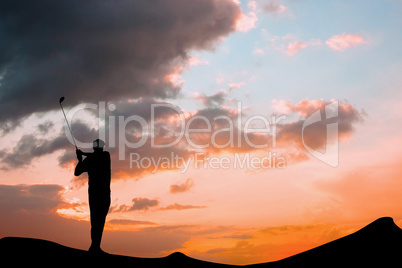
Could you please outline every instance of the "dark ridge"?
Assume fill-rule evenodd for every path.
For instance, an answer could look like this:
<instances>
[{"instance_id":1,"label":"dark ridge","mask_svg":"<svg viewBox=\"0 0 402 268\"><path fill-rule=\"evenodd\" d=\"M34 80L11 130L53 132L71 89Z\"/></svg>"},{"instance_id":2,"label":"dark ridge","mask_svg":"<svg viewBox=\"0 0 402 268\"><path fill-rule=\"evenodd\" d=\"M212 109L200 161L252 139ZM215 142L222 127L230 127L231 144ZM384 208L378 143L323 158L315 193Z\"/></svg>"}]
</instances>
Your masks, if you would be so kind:
<instances>
[{"instance_id":1,"label":"dark ridge","mask_svg":"<svg viewBox=\"0 0 402 268\"><path fill-rule=\"evenodd\" d=\"M394 222L393 218L389 217L383 217L374 221L366 226L357 232L368 232L375 233L400 232L401 230Z\"/></svg>"},{"instance_id":2,"label":"dark ridge","mask_svg":"<svg viewBox=\"0 0 402 268\"><path fill-rule=\"evenodd\" d=\"M101 255L92 255L87 251L64 246L54 242L40 239L17 237L5 237L0 240L0 251L3 261L9 261L14 264L21 265L45 265L54 266L59 264L72 265L75 267L88 267L96 265L104 267L110 265L114 266L128 265L131 267L219 267L226 267L228 265L198 260L187 256L179 251L162 258L143 258L124 256L106 253Z\"/></svg>"},{"instance_id":3,"label":"dark ridge","mask_svg":"<svg viewBox=\"0 0 402 268\"><path fill-rule=\"evenodd\" d=\"M397 267L402 263L402 231L389 216L378 219L356 232L328 243L284 259L280 261L256 264L245 266L276 267L313 267L344 266L349 267L353 265L360 267L366 266L371 267L376 266L383 267L391 265ZM221 264L199 260L189 257L182 253L176 252L161 258L141 258L107 254L96 256L92 255L86 251L68 247L52 242L40 239L13 237L0 238L0 251L3 263L10 263L19 267L23 265L38 266L74 265L74 267L105 266L111 265L115 267L126 265L132 267L235 267L237 266Z\"/></svg>"},{"instance_id":4,"label":"dark ridge","mask_svg":"<svg viewBox=\"0 0 402 268\"><path fill-rule=\"evenodd\" d=\"M354 233L317 247L270 264L279 266L288 265L299 265L301 264L315 267L340 266L347 266L355 265L359 267L367 266L372 268L374 264L380 266L402 263L402 231L394 222L392 218L388 217L384 217L378 219ZM259 265L266 265L264 264L256 264Z\"/></svg>"}]
</instances>

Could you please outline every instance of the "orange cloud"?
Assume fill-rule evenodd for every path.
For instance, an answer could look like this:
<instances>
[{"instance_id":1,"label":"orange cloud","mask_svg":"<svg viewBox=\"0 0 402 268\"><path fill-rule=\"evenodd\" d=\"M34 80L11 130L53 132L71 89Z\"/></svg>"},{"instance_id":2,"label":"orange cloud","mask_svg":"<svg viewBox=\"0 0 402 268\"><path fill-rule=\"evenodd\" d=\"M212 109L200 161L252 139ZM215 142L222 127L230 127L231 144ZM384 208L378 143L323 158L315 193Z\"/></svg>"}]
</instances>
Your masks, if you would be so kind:
<instances>
[{"instance_id":1,"label":"orange cloud","mask_svg":"<svg viewBox=\"0 0 402 268\"><path fill-rule=\"evenodd\" d=\"M344 50L349 48L354 47L365 42L364 38L362 36L353 34L342 34L340 35L336 35L327 40L326 43L328 47L334 50L340 51L344 51Z\"/></svg>"},{"instance_id":2,"label":"orange cloud","mask_svg":"<svg viewBox=\"0 0 402 268\"><path fill-rule=\"evenodd\" d=\"M243 265L279 260L331 241L351 233L357 229L355 225L346 224L337 226L329 224L302 224L300 225L291 225L269 226L256 229L223 228L207 236L195 233L192 236L179 250L192 257L204 260L228 264Z\"/></svg>"},{"instance_id":3,"label":"orange cloud","mask_svg":"<svg viewBox=\"0 0 402 268\"><path fill-rule=\"evenodd\" d=\"M157 225L157 223L149 221L132 220L126 219L113 219L107 222L111 223L109 224L118 225Z\"/></svg>"},{"instance_id":4,"label":"orange cloud","mask_svg":"<svg viewBox=\"0 0 402 268\"><path fill-rule=\"evenodd\" d=\"M195 209L206 208L206 206L202 206L188 205L183 205L176 203L172 204L171 204L166 207L163 207L159 209L162 210L178 210Z\"/></svg>"},{"instance_id":5,"label":"orange cloud","mask_svg":"<svg viewBox=\"0 0 402 268\"><path fill-rule=\"evenodd\" d=\"M314 187L332 198L325 205L326 209L331 208L331 215L337 215L336 220L343 221L358 217L363 221L368 222L380 217L389 216L399 220L402 216L402 197L401 193L402 185L401 179L402 175L402 170L401 165L402 159L400 155L395 156L386 152L382 152L388 160L386 161L379 159L379 152L367 151L365 159L361 163L351 170L343 173L336 177L328 180L315 181ZM315 208L309 208L306 212L311 212ZM314 211L315 216L323 217Z\"/></svg>"}]
</instances>

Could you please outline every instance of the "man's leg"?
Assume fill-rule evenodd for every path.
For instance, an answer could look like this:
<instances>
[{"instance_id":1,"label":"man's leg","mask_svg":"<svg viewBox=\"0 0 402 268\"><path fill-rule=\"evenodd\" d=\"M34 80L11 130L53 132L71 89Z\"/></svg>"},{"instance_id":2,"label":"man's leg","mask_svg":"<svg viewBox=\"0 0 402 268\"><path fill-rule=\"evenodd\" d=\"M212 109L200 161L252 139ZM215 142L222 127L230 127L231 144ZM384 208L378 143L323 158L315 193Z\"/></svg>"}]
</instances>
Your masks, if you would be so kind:
<instances>
[{"instance_id":1,"label":"man's leg","mask_svg":"<svg viewBox=\"0 0 402 268\"><path fill-rule=\"evenodd\" d=\"M91 231L92 241L93 246L97 249L100 249L101 241L104 227L106 214L104 218L102 215L99 215L95 221L95 222L92 227Z\"/></svg>"},{"instance_id":2,"label":"man's leg","mask_svg":"<svg viewBox=\"0 0 402 268\"><path fill-rule=\"evenodd\" d=\"M110 198L110 193L108 196L104 196L104 197L102 200L103 202L99 217L98 222L97 222L99 225L99 232L97 235L99 236L97 237L99 240L99 248L100 250L100 246L104 228L105 223L106 219L109 209L111 201Z\"/></svg>"},{"instance_id":3,"label":"man's leg","mask_svg":"<svg viewBox=\"0 0 402 268\"><path fill-rule=\"evenodd\" d=\"M98 249L99 247L100 249L99 226L99 210L98 212L95 205L92 205L90 210L91 228L91 238L92 242L91 244L90 251L93 251Z\"/></svg>"},{"instance_id":4,"label":"man's leg","mask_svg":"<svg viewBox=\"0 0 402 268\"><path fill-rule=\"evenodd\" d=\"M102 200L103 204L99 202L98 202L94 204L94 202L90 203L91 221L91 235L92 243L90 249L92 251L98 251L102 250L100 248L103 231L107 214L109 209L110 203L110 197Z\"/></svg>"}]
</instances>

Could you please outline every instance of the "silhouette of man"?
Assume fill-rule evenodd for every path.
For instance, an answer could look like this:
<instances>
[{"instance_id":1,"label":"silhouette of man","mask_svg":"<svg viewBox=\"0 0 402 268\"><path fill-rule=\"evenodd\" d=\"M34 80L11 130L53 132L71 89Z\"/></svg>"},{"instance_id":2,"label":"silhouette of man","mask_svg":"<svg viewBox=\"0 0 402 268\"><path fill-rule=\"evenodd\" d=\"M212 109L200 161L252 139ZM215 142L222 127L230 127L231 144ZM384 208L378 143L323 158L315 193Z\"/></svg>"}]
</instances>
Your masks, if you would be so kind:
<instances>
[{"instance_id":1,"label":"silhouette of man","mask_svg":"<svg viewBox=\"0 0 402 268\"><path fill-rule=\"evenodd\" d=\"M76 151L77 159L79 161L75 169L74 175L79 176L84 172L88 172L88 188L91 226L91 238L92 242L88 252L96 254L104 253L103 252L100 247L105 221L110 205L110 200L111 164L109 152L102 150L105 144L103 140L98 139L93 142L93 153L85 153L78 149ZM87 157L83 161L82 157L83 155Z\"/></svg>"}]
</instances>

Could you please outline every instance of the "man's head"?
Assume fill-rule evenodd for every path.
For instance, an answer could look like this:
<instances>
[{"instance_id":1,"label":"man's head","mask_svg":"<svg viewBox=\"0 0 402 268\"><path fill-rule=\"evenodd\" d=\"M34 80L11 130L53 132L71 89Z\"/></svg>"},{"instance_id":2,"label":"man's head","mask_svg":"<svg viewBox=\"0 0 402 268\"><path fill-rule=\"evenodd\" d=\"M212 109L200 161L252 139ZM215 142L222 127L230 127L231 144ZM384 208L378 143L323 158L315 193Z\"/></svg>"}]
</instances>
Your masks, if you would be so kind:
<instances>
[{"instance_id":1,"label":"man's head","mask_svg":"<svg viewBox=\"0 0 402 268\"><path fill-rule=\"evenodd\" d=\"M103 150L104 145L105 147L105 142L99 139L97 139L93 141L93 148L95 152L102 152Z\"/></svg>"}]
</instances>

